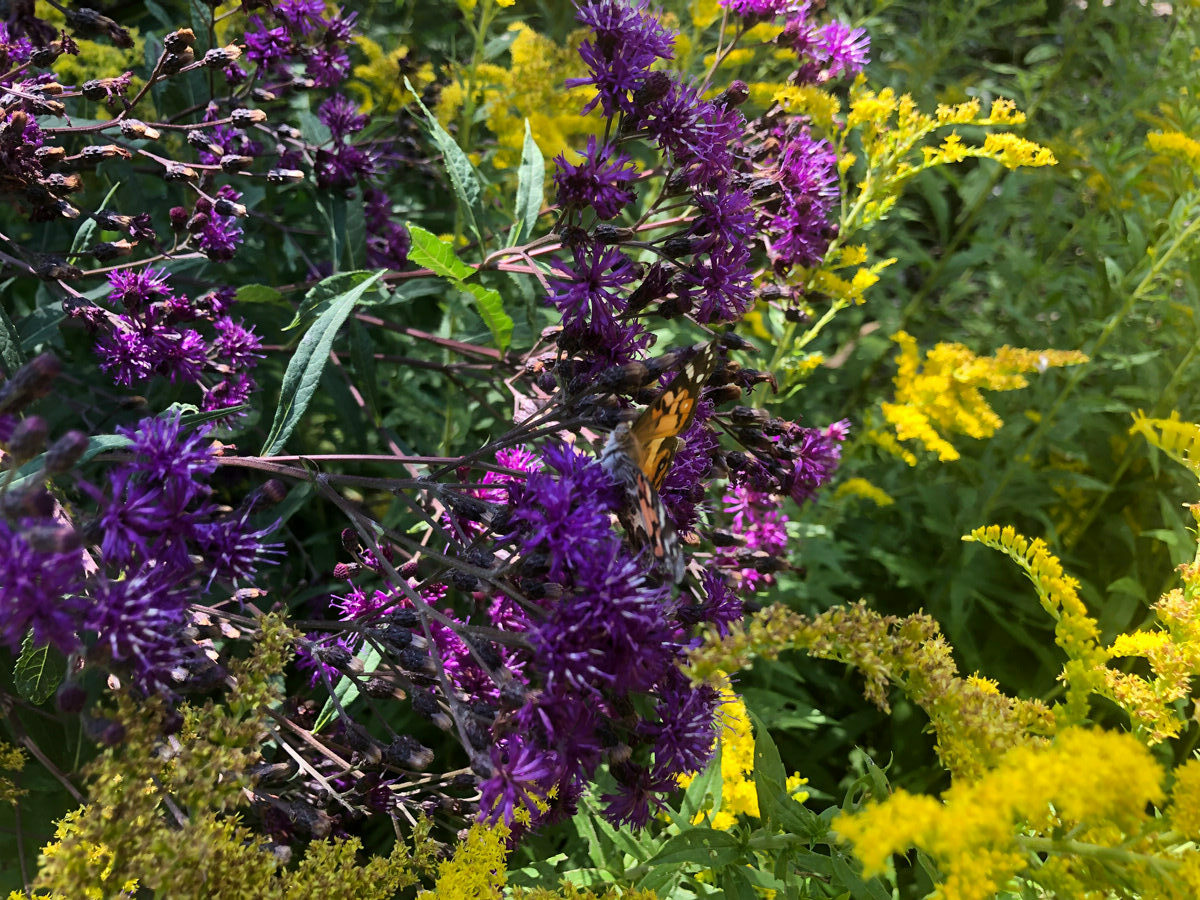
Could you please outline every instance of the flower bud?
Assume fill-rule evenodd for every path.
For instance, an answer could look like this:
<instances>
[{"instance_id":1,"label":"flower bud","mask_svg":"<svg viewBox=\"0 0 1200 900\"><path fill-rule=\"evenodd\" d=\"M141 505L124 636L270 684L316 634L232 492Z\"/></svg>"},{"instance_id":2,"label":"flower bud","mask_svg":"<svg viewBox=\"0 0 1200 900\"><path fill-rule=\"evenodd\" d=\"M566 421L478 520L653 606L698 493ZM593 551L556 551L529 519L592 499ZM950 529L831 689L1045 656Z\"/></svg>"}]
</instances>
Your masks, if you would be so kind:
<instances>
[{"instance_id":1,"label":"flower bud","mask_svg":"<svg viewBox=\"0 0 1200 900\"><path fill-rule=\"evenodd\" d=\"M201 232L209 225L211 218L207 213L197 213L189 218L186 224L186 229L189 233L194 234Z\"/></svg>"},{"instance_id":2,"label":"flower bud","mask_svg":"<svg viewBox=\"0 0 1200 900\"><path fill-rule=\"evenodd\" d=\"M169 220L173 230L178 231L183 230L189 220L190 215L185 207L179 206L174 206L169 211Z\"/></svg>"},{"instance_id":3,"label":"flower bud","mask_svg":"<svg viewBox=\"0 0 1200 900\"><path fill-rule=\"evenodd\" d=\"M132 155L129 150L114 144L94 145L83 148L76 158L76 165L83 166L93 166L105 160L115 158L129 159Z\"/></svg>"},{"instance_id":4,"label":"flower bud","mask_svg":"<svg viewBox=\"0 0 1200 900\"><path fill-rule=\"evenodd\" d=\"M53 168L59 164L65 159L67 152L64 147L53 145L48 145L37 148L34 152L35 158L47 169Z\"/></svg>"},{"instance_id":5,"label":"flower bud","mask_svg":"<svg viewBox=\"0 0 1200 900\"><path fill-rule=\"evenodd\" d=\"M224 172L234 172L246 169L252 165L254 161L253 157L243 155L231 154L227 154L220 157L219 164Z\"/></svg>"},{"instance_id":6,"label":"flower bud","mask_svg":"<svg viewBox=\"0 0 1200 900\"><path fill-rule=\"evenodd\" d=\"M714 102L719 106L727 108L731 108L739 106L749 98L749 91L748 86L744 81L738 80L733 80L724 91L715 98Z\"/></svg>"},{"instance_id":7,"label":"flower bud","mask_svg":"<svg viewBox=\"0 0 1200 900\"><path fill-rule=\"evenodd\" d=\"M279 185L293 183L299 183L305 179L305 175L303 171L291 169L272 169L267 174L267 183Z\"/></svg>"},{"instance_id":8,"label":"flower bud","mask_svg":"<svg viewBox=\"0 0 1200 900\"><path fill-rule=\"evenodd\" d=\"M161 72L166 75L174 75L195 61L194 53L189 47L178 53L168 53L163 55L160 67Z\"/></svg>"},{"instance_id":9,"label":"flower bud","mask_svg":"<svg viewBox=\"0 0 1200 900\"><path fill-rule=\"evenodd\" d=\"M171 182L195 182L198 178L198 173L194 169L180 163L172 162L165 165L164 180Z\"/></svg>"},{"instance_id":10,"label":"flower bud","mask_svg":"<svg viewBox=\"0 0 1200 900\"><path fill-rule=\"evenodd\" d=\"M77 681L65 681L58 689L56 693L56 705L60 712L71 714L76 714L82 711L87 701L87 692Z\"/></svg>"},{"instance_id":11,"label":"flower bud","mask_svg":"<svg viewBox=\"0 0 1200 900\"><path fill-rule=\"evenodd\" d=\"M653 71L646 78L641 87L634 92L633 98L635 106L640 109L646 105L660 99L667 94L672 85L671 77L664 71Z\"/></svg>"},{"instance_id":12,"label":"flower bud","mask_svg":"<svg viewBox=\"0 0 1200 900\"><path fill-rule=\"evenodd\" d=\"M219 48L213 48L207 51L201 61L202 65L209 68L220 68L239 59L241 55L241 48L234 44Z\"/></svg>"},{"instance_id":13,"label":"flower bud","mask_svg":"<svg viewBox=\"0 0 1200 900\"><path fill-rule=\"evenodd\" d=\"M244 108L233 110L230 117L232 124L238 127L244 127L267 120L267 113L260 109L248 109Z\"/></svg>"},{"instance_id":14,"label":"flower bud","mask_svg":"<svg viewBox=\"0 0 1200 900\"><path fill-rule=\"evenodd\" d=\"M83 185L82 179L76 174L69 175L54 173L43 179L42 183L50 193L57 197L61 197L80 190Z\"/></svg>"},{"instance_id":15,"label":"flower bud","mask_svg":"<svg viewBox=\"0 0 1200 900\"><path fill-rule=\"evenodd\" d=\"M55 474L67 471L80 459L87 448L89 443L89 436L79 430L71 430L54 441L47 452L44 462L44 469L47 474Z\"/></svg>"},{"instance_id":16,"label":"flower bud","mask_svg":"<svg viewBox=\"0 0 1200 900\"><path fill-rule=\"evenodd\" d=\"M164 37L164 46L167 51L171 53L180 53L194 45L196 39L193 31L189 28L184 28L170 33Z\"/></svg>"},{"instance_id":17,"label":"flower bud","mask_svg":"<svg viewBox=\"0 0 1200 900\"><path fill-rule=\"evenodd\" d=\"M82 276L82 271L77 267L57 258L52 258L42 262L35 267L35 274L45 280L71 280Z\"/></svg>"},{"instance_id":18,"label":"flower bud","mask_svg":"<svg viewBox=\"0 0 1200 900\"><path fill-rule=\"evenodd\" d=\"M421 771L427 769L434 759L434 752L411 736L401 735L384 749L384 759L389 765Z\"/></svg>"},{"instance_id":19,"label":"flower bud","mask_svg":"<svg viewBox=\"0 0 1200 900\"><path fill-rule=\"evenodd\" d=\"M125 257L130 255L137 244L126 239L121 239L113 242L101 242L94 245L89 252L101 263L108 262L114 259Z\"/></svg>"},{"instance_id":20,"label":"flower bud","mask_svg":"<svg viewBox=\"0 0 1200 900\"><path fill-rule=\"evenodd\" d=\"M76 33L85 37L107 36L117 48L130 49L135 45L128 31L111 19L90 8L66 9L66 24Z\"/></svg>"},{"instance_id":21,"label":"flower bud","mask_svg":"<svg viewBox=\"0 0 1200 900\"><path fill-rule=\"evenodd\" d=\"M246 216L248 212L247 208L243 205L230 200L226 198L218 197L215 202L213 207L214 211L220 215L240 218Z\"/></svg>"},{"instance_id":22,"label":"flower bud","mask_svg":"<svg viewBox=\"0 0 1200 900\"><path fill-rule=\"evenodd\" d=\"M46 445L48 433L48 425L42 417L34 415L21 420L16 426L11 436L6 443L6 449L16 462L20 463L30 459L42 452Z\"/></svg>"},{"instance_id":23,"label":"flower bud","mask_svg":"<svg viewBox=\"0 0 1200 900\"><path fill-rule=\"evenodd\" d=\"M79 549L82 545L82 538L74 528L68 525L48 525L46 526L35 526L24 530L23 536L32 548L39 552L46 553L68 553Z\"/></svg>"},{"instance_id":24,"label":"flower bud","mask_svg":"<svg viewBox=\"0 0 1200 900\"><path fill-rule=\"evenodd\" d=\"M136 139L157 140L162 134L156 129L147 125L139 120L131 119L127 119L120 122L120 130L123 137L133 140Z\"/></svg>"},{"instance_id":25,"label":"flower bud","mask_svg":"<svg viewBox=\"0 0 1200 900\"><path fill-rule=\"evenodd\" d=\"M48 393L54 380L61 371L61 363L53 353L43 353L24 365L4 384L0 388L0 412L10 411L17 412L29 403Z\"/></svg>"}]
</instances>

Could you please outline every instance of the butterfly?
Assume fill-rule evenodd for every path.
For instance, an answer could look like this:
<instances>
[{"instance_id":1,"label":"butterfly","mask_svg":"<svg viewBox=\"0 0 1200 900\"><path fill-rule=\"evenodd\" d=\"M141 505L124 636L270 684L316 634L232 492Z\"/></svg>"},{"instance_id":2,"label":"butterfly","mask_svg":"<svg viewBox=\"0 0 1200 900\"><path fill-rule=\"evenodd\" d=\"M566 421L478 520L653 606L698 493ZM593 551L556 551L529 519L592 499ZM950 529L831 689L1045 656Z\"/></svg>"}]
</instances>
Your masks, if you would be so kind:
<instances>
[{"instance_id":1,"label":"butterfly","mask_svg":"<svg viewBox=\"0 0 1200 900\"><path fill-rule=\"evenodd\" d=\"M662 564L677 584L684 577L685 563L677 534L658 493L664 482L680 443L679 436L691 426L703 386L716 368L718 357L716 341L702 345L665 390L630 423L620 423L610 435L601 454L601 464L626 492L626 499L619 517L633 543L650 548L656 562Z\"/></svg>"}]
</instances>

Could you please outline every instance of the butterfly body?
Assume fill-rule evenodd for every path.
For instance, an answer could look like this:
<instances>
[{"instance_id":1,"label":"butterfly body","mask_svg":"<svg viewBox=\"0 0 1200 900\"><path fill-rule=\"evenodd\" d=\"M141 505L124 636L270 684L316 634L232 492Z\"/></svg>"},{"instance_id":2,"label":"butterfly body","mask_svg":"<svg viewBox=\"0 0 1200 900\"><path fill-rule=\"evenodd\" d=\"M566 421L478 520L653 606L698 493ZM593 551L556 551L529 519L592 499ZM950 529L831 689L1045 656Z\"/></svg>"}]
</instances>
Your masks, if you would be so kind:
<instances>
[{"instance_id":1,"label":"butterfly body","mask_svg":"<svg viewBox=\"0 0 1200 900\"><path fill-rule=\"evenodd\" d=\"M690 427L705 383L715 368L718 353L714 342L702 346L666 389L630 423L622 423L611 433L601 455L601 464L625 491L626 499L619 517L633 542L650 550L656 562L662 565L678 583L684 577L685 565L678 536L658 493L664 482L680 443L680 435Z\"/></svg>"}]
</instances>

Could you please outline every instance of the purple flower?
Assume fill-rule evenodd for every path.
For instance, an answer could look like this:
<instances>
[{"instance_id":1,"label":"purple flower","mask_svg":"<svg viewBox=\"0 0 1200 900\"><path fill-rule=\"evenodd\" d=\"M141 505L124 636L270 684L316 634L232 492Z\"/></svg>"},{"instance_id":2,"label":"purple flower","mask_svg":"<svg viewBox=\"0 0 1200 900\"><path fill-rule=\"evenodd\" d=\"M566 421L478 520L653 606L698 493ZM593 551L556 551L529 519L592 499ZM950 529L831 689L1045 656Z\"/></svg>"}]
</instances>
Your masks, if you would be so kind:
<instances>
[{"instance_id":1,"label":"purple flower","mask_svg":"<svg viewBox=\"0 0 1200 900\"><path fill-rule=\"evenodd\" d=\"M212 411L236 407L246 402L257 386L253 378L243 372L239 372L218 382L210 388L206 389L201 407L207 411Z\"/></svg>"},{"instance_id":2,"label":"purple flower","mask_svg":"<svg viewBox=\"0 0 1200 900\"><path fill-rule=\"evenodd\" d=\"M198 234L194 235L197 246L211 260L220 262L232 259L237 249L243 243L243 232L236 217L219 214L214 208L208 214L208 221ZM228 185L222 185L215 194L218 198L237 202L243 195Z\"/></svg>"},{"instance_id":3,"label":"purple flower","mask_svg":"<svg viewBox=\"0 0 1200 900\"><path fill-rule=\"evenodd\" d=\"M292 51L292 41L285 26L268 28L258 15L250 17L249 26L244 35L246 47L246 59L262 67L268 67L272 64L287 57Z\"/></svg>"},{"instance_id":4,"label":"purple flower","mask_svg":"<svg viewBox=\"0 0 1200 900\"><path fill-rule=\"evenodd\" d=\"M720 697L717 691L709 685L692 685L679 669L675 668L668 673L665 685L660 688L658 707L661 719L642 728L643 732L654 741L655 753L654 776L669 780L679 775L697 772L705 767L714 754L717 734L717 711L720 704Z\"/></svg>"},{"instance_id":5,"label":"purple flower","mask_svg":"<svg viewBox=\"0 0 1200 900\"><path fill-rule=\"evenodd\" d=\"M612 767L612 773L619 785L616 793L602 795L601 800L609 805L602 815L615 826L627 825L643 829L648 823L653 812L666 807L661 795L674 789L676 785L673 779L657 776L645 767L626 763Z\"/></svg>"},{"instance_id":6,"label":"purple flower","mask_svg":"<svg viewBox=\"0 0 1200 900\"><path fill-rule=\"evenodd\" d=\"M223 316L214 322L214 327L218 335L213 342L213 349L218 359L235 371L254 367L257 359L263 358L260 341L253 331L253 327L246 328L242 322L235 322L230 316Z\"/></svg>"},{"instance_id":7,"label":"purple flower","mask_svg":"<svg viewBox=\"0 0 1200 900\"><path fill-rule=\"evenodd\" d=\"M567 79L567 87L590 84L597 88L597 95L583 109L586 114L599 102L606 116L611 116L620 111L632 114L636 108L630 95L643 86L653 64L658 60L672 58L675 32L663 25L658 16L648 11L648 0L626 3L621 0L589 0L577 6L577 20L593 33L580 47L580 54L591 73L590 77Z\"/></svg>"},{"instance_id":8,"label":"purple flower","mask_svg":"<svg viewBox=\"0 0 1200 900\"><path fill-rule=\"evenodd\" d=\"M567 162L564 154L555 159L557 169L554 177L558 190L558 204L563 207L593 207L599 219L610 219L616 216L624 206L633 201L636 195L625 187L637 177L637 171L625 154L616 152L610 145L598 146L595 136L590 136L581 161L578 165Z\"/></svg>"},{"instance_id":9,"label":"purple flower","mask_svg":"<svg viewBox=\"0 0 1200 900\"><path fill-rule=\"evenodd\" d=\"M112 664L130 669L135 684L147 693L170 692L174 680L171 675L183 666L188 656L182 633L189 594L183 584L171 571L150 567L121 580L96 579L87 599L86 627L97 633L97 645L105 650Z\"/></svg>"},{"instance_id":10,"label":"purple flower","mask_svg":"<svg viewBox=\"0 0 1200 900\"><path fill-rule=\"evenodd\" d=\"M719 447L717 437L705 423L713 415L712 403L702 400L698 405L694 420L688 431L681 435L682 448L678 450L659 493L677 531L683 535L691 531L697 520L697 507L704 497L707 480Z\"/></svg>"},{"instance_id":11,"label":"purple flower","mask_svg":"<svg viewBox=\"0 0 1200 900\"><path fill-rule=\"evenodd\" d=\"M703 98L700 86L674 81L662 97L646 105L639 113L639 123L668 156L671 164L687 173L691 184L698 189L715 189L726 185L737 161L735 153L740 147L745 122L738 110L721 107Z\"/></svg>"},{"instance_id":12,"label":"purple flower","mask_svg":"<svg viewBox=\"0 0 1200 900\"><path fill-rule=\"evenodd\" d=\"M853 28L839 21L833 21L823 27L815 38L814 55L817 61L824 64L830 79L845 74L853 75L861 72L867 62L870 46L870 38L863 28Z\"/></svg>"},{"instance_id":13,"label":"purple flower","mask_svg":"<svg viewBox=\"0 0 1200 900\"><path fill-rule=\"evenodd\" d=\"M368 187L364 192L364 207L367 236L367 258L371 265L400 270L406 267L411 246L411 238L406 227L392 218L390 197L382 191Z\"/></svg>"},{"instance_id":14,"label":"purple flower","mask_svg":"<svg viewBox=\"0 0 1200 900\"><path fill-rule=\"evenodd\" d=\"M795 265L816 266L823 259L833 234L830 218L839 194L836 158L831 145L823 140L814 140L806 129L802 129L788 140L780 156L768 171L775 177L783 194L779 211L766 222L766 238L768 253L778 266L785 268Z\"/></svg>"},{"instance_id":15,"label":"purple flower","mask_svg":"<svg viewBox=\"0 0 1200 900\"><path fill-rule=\"evenodd\" d=\"M125 269L111 272L108 277L110 287L109 300L120 302L129 313L137 313L154 301L172 295L167 281L170 275L165 271L148 267L140 269Z\"/></svg>"},{"instance_id":16,"label":"purple flower","mask_svg":"<svg viewBox=\"0 0 1200 900\"><path fill-rule=\"evenodd\" d=\"M350 70L350 58L344 49L336 43L324 43L311 50L306 56L305 72L314 82L317 87L333 87L345 80Z\"/></svg>"},{"instance_id":17,"label":"purple flower","mask_svg":"<svg viewBox=\"0 0 1200 900\"><path fill-rule=\"evenodd\" d=\"M550 279L549 301L562 313L564 332L559 345L571 350L582 350L589 356L610 365L625 363L650 342L637 322L624 322L618 319L627 302L622 289L637 279L638 272L628 258L617 249L589 242L572 247L573 264L559 259L552 264L561 275Z\"/></svg>"},{"instance_id":18,"label":"purple flower","mask_svg":"<svg viewBox=\"0 0 1200 900\"><path fill-rule=\"evenodd\" d=\"M355 186L359 180L373 175L377 168L377 158L373 153L351 144L340 144L333 150L321 149L317 151L314 169L318 185L324 189L347 189Z\"/></svg>"},{"instance_id":19,"label":"purple flower","mask_svg":"<svg viewBox=\"0 0 1200 900\"><path fill-rule=\"evenodd\" d=\"M247 508L238 515L232 515L212 521L196 523L190 535L208 571L208 584L219 578L234 586L249 582L257 572L259 562L268 556L279 553L279 545L265 545L262 539L277 527L277 522L260 530L255 530L248 521L251 509Z\"/></svg>"},{"instance_id":20,"label":"purple flower","mask_svg":"<svg viewBox=\"0 0 1200 900\"><path fill-rule=\"evenodd\" d=\"M695 305L695 319L704 325L715 321L728 322L741 318L749 307L753 297L749 249L740 245L730 245L719 250L713 249L689 269L683 276L684 291Z\"/></svg>"},{"instance_id":21,"label":"purple flower","mask_svg":"<svg viewBox=\"0 0 1200 900\"><path fill-rule=\"evenodd\" d=\"M282 0L274 6L274 13L286 23L289 29L299 34L308 34L323 23L324 5L323 0Z\"/></svg>"},{"instance_id":22,"label":"purple flower","mask_svg":"<svg viewBox=\"0 0 1200 900\"><path fill-rule=\"evenodd\" d=\"M841 443L848 433L848 422L842 420L823 429L801 428L798 438L788 441L798 455L783 488L799 504L815 496L816 490L829 481L836 470L841 457Z\"/></svg>"},{"instance_id":23,"label":"purple flower","mask_svg":"<svg viewBox=\"0 0 1200 900\"><path fill-rule=\"evenodd\" d=\"M335 94L319 106L318 117L330 130L334 138L340 141L349 135L362 130L367 124L367 116L360 114L354 103L342 94Z\"/></svg>"},{"instance_id":24,"label":"purple flower","mask_svg":"<svg viewBox=\"0 0 1200 900\"><path fill-rule=\"evenodd\" d=\"M71 537L68 530L50 521L40 522L29 520L15 530L7 520L0 516L0 641L16 654L26 633L31 629L35 647L50 643L64 653L73 651L79 642L76 632L82 610L86 607L86 601L79 596L84 580L83 555L77 540L62 540Z\"/></svg>"},{"instance_id":25,"label":"purple flower","mask_svg":"<svg viewBox=\"0 0 1200 900\"><path fill-rule=\"evenodd\" d=\"M808 0L719 0L720 5L734 14L749 18L763 17L768 18L797 10L806 10L809 5Z\"/></svg>"},{"instance_id":26,"label":"purple flower","mask_svg":"<svg viewBox=\"0 0 1200 900\"><path fill-rule=\"evenodd\" d=\"M524 743L520 737L512 736L491 747L492 776L481 784L480 808L485 817L511 824L515 810L523 808L532 812L537 810L535 800L543 799L556 778L555 761L552 754Z\"/></svg>"},{"instance_id":27,"label":"purple flower","mask_svg":"<svg viewBox=\"0 0 1200 900\"><path fill-rule=\"evenodd\" d=\"M779 500L772 494L753 490L743 485L733 485L724 497L726 512L733 515L731 530L742 539L745 551L750 554L764 554L769 557L782 556L787 544L786 524L788 520L781 510ZM737 573L740 586L749 591L774 583L773 577L749 567L742 567ZM726 552L719 556L722 565L736 568L739 564L738 554ZM718 594L715 599L724 608L731 600ZM712 602L714 598L712 591L720 589L717 584L706 584Z\"/></svg>"}]
</instances>

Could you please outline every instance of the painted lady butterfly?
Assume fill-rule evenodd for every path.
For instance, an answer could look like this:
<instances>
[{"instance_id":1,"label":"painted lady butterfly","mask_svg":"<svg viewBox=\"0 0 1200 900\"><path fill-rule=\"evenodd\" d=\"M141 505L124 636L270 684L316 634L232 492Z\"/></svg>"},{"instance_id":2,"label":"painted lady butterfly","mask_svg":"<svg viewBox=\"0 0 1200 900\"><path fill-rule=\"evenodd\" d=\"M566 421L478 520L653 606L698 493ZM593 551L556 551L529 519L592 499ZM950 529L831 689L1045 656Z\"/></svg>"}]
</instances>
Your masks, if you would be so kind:
<instances>
[{"instance_id":1,"label":"painted lady butterfly","mask_svg":"<svg viewBox=\"0 0 1200 900\"><path fill-rule=\"evenodd\" d=\"M610 435L601 455L601 463L614 479L626 489L627 501L619 517L633 543L650 548L654 557L678 583L684 577L685 563L676 532L658 494L680 443L679 436L691 425L702 389L716 367L718 352L714 341L700 346L693 357L658 398L645 408L633 423L621 423Z\"/></svg>"}]
</instances>

